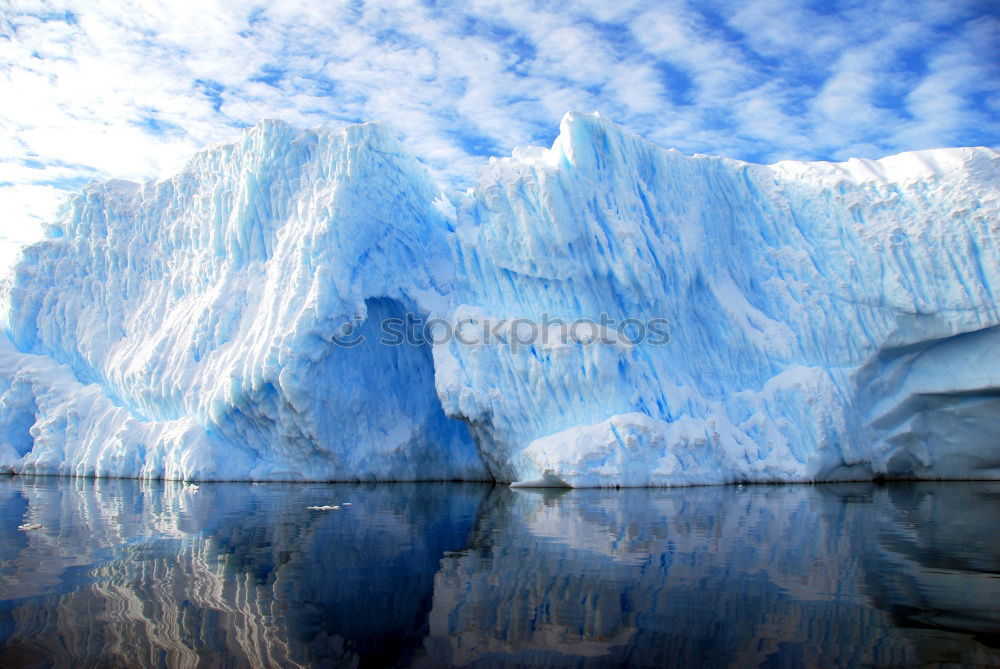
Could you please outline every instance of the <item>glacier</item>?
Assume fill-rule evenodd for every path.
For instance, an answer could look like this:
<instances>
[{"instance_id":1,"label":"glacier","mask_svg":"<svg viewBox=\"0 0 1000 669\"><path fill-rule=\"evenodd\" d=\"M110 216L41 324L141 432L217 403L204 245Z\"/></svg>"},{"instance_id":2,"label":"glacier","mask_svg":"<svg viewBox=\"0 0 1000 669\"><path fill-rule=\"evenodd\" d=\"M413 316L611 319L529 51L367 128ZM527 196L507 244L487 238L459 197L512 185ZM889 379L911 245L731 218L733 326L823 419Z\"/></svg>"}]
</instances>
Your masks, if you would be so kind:
<instances>
[{"instance_id":1,"label":"glacier","mask_svg":"<svg viewBox=\"0 0 1000 669\"><path fill-rule=\"evenodd\" d=\"M112 180L87 185L46 228L44 241L25 248L3 286L0 352L0 470L9 472L197 480L488 480L526 485L593 487L894 478L1000 479L1000 154L989 148L937 149L865 161L759 164L669 150L630 134L596 114L569 113L552 147L516 149L510 158L491 158L467 191L442 189L388 127L375 123L299 131L279 121L262 121L236 141L206 148L173 178L141 184ZM559 331L560 323L666 323L667 340L546 337L520 341L512 323ZM441 337L392 345L384 340L385 322L434 321L457 334L464 324L504 324L496 338Z\"/></svg>"}]
</instances>

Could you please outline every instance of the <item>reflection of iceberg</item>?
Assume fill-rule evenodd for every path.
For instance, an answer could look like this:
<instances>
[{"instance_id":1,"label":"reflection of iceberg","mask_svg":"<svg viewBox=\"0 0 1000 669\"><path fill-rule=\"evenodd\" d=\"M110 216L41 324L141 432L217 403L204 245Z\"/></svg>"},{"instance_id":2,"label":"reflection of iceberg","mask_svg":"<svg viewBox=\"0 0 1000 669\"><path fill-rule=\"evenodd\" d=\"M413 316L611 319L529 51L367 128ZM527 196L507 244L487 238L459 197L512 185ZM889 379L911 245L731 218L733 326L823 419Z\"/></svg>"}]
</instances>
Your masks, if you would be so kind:
<instances>
[{"instance_id":1,"label":"reflection of iceberg","mask_svg":"<svg viewBox=\"0 0 1000 669\"><path fill-rule=\"evenodd\" d=\"M997 486L962 484L907 487L864 484L722 487L646 490L519 490L466 484L339 486L205 484L193 495L182 486L120 481L0 480L0 667L50 658L64 665L193 666L231 661L258 666L510 665L629 664L859 666L946 662L996 664L996 577L1000 569L1000 548L989 520L997 516ZM305 507L333 499L351 501L350 511L316 514ZM39 519L45 528L29 534L5 531L25 519Z\"/></svg>"},{"instance_id":2,"label":"reflection of iceberg","mask_svg":"<svg viewBox=\"0 0 1000 669\"><path fill-rule=\"evenodd\" d=\"M489 666L508 662L557 667L576 657L597 657L603 663L661 667L666 657L676 665L752 666L767 662L846 666L920 663L927 661L991 661L991 651L960 636L942 643L895 627L892 618L867 604L873 574L867 573L869 540L888 501L865 483L822 487L708 488L662 491L577 491L561 496L533 496L498 490L485 502L489 511L480 515L468 550L446 556L436 579L427 647L431 655L459 665ZM963 610L961 587L952 592L952 613ZM981 538L984 524L968 528ZM961 553L962 543L946 545Z\"/></svg>"},{"instance_id":3,"label":"reflection of iceberg","mask_svg":"<svg viewBox=\"0 0 1000 669\"><path fill-rule=\"evenodd\" d=\"M194 499L184 499L180 486L142 485L129 481L67 483L44 479L35 486L0 480L0 510L51 514L46 530L24 540L0 542L0 604L0 667L46 657L63 666L191 667L227 663L263 667L355 665L361 657L376 666L404 663L420 650L437 560L446 551L462 547L483 491L479 486L397 486L339 489L339 496L349 490L353 515L310 514L303 508L331 494L329 488L204 485Z\"/></svg>"},{"instance_id":4,"label":"reflection of iceberg","mask_svg":"<svg viewBox=\"0 0 1000 669\"><path fill-rule=\"evenodd\" d=\"M871 595L877 606L890 612L900 626L945 630L978 636L1000 648L1000 536L995 532L982 533L982 518L1000 519L1000 485L988 484L974 487L950 484L930 485L916 483L879 491L887 499L878 508L879 550L872 553L867 569Z\"/></svg>"},{"instance_id":5,"label":"reflection of iceberg","mask_svg":"<svg viewBox=\"0 0 1000 669\"><path fill-rule=\"evenodd\" d=\"M637 493L582 491L547 500L497 490L491 499L493 514L481 515L471 549L444 559L436 582L428 648L458 665L512 656L520 661L557 664L568 655L601 656L606 663L656 664L665 657L678 664L725 664L753 660L756 650L742 644L762 638L769 653L781 642L807 638L805 627L817 621L801 619L803 606L786 598L785 581L794 581L798 598L824 600L849 573L827 566L803 569L798 557L826 553L830 539L819 517L806 514L809 489L784 489L774 498L729 488ZM856 605L860 625L872 616Z\"/></svg>"}]
</instances>

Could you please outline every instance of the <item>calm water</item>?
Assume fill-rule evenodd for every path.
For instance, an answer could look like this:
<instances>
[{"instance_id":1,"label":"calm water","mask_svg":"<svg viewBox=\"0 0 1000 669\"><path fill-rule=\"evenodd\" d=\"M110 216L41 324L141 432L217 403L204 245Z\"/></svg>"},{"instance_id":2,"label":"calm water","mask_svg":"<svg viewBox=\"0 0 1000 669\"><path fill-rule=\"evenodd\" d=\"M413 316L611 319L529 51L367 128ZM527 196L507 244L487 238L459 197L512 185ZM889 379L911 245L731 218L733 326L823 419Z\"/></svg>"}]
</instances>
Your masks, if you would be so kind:
<instances>
[{"instance_id":1,"label":"calm water","mask_svg":"<svg viewBox=\"0 0 1000 669\"><path fill-rule=\"evenodd\" d=\"M717 487L659 490L533 492L473 484L317 485L177 484L4 477L0 487L0 666L439 666L776 665L780 666L893 665L952 662L1000 665L1000 484L936 483L927 484ZM338 511L310 511L307 506L351 502ZM36 531L17 530L26 521L44 525Z\"/></svg>"}]
</instances>

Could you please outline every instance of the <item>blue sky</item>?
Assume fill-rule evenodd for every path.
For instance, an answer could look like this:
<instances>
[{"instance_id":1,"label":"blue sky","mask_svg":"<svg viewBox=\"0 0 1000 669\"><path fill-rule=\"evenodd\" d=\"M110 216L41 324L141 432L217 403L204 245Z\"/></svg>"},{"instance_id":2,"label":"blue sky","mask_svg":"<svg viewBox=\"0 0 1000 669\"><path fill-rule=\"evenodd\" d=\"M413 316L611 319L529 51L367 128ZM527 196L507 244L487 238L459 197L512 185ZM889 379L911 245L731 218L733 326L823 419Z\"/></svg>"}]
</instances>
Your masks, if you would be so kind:
<instances>
[{"instance_id":1,"label":"blue sky","mask_svg":"<svg viewBox=\"0 0 1000 669\"><path fill-rule=\"evenodd\" d=\"M812 1L518 2L514 0L350 2L144 2L129 9L112 0L12 1L0 13L0 244L31 240L65 194L95 177L153 178L174 173L191 153L209 143L232 138L263 117L279 117L299 126L337 126L364 120L388 120L444 185L471 185L483 156L509 154L513 146L550 143L566 110L598 111L633 132L688 153L713 153L754 161L879 157L905 150L964 145L1000 146L1000 4L993 2L890 0L882 2Z\"/></svg>"}]
</instances>

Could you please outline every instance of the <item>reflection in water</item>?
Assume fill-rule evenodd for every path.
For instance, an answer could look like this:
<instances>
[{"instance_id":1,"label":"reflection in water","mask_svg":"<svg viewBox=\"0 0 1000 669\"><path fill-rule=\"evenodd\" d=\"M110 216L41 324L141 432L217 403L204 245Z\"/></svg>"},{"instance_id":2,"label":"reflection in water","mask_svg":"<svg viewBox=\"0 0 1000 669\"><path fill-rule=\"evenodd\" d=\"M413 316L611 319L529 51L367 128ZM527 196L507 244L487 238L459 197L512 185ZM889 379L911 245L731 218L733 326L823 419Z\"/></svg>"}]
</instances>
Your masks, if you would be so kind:
<instances>
[{"instance_id":1,"label":"reflection in water","mask_svg":"<svg viewBox=\"0 0 1000 669\"><path fill-rule=\"evenodd\" d=\"M199 488L128 481L86 481L37 478L30 481L0 481L4 528L0 579L0 666L19 665L55 657L60 665L192 667L236 658L237 665L274 666L353 664L361 657L372 666L405 664L421 649L435 572L442 553L462 548L486 488L480 485L341 486L202 484ZM309 512L307 505L352 502L340 512ZM12 531L25 517L42 524L44 529L28 533Z\"/></svg>"},{"instance_id":2,"label":"reflection in water","mask_svg":"<svg viewBox=\"0 0 1000 669\"><path fill-rule=\"evenodd\" d=\"M1000 515L1000 483L849 484L688 488L665 490L519 491L477 484L318 485L176 484L31 478L0 478L0 666L387 666L594 665L893 665L929 662L1000 664L1000 545L994 522ZM338 511L316 512L306 506L352 502ZM42 523L40 531L18 532L18 524Z\"/></svg>"}]
</instances>

